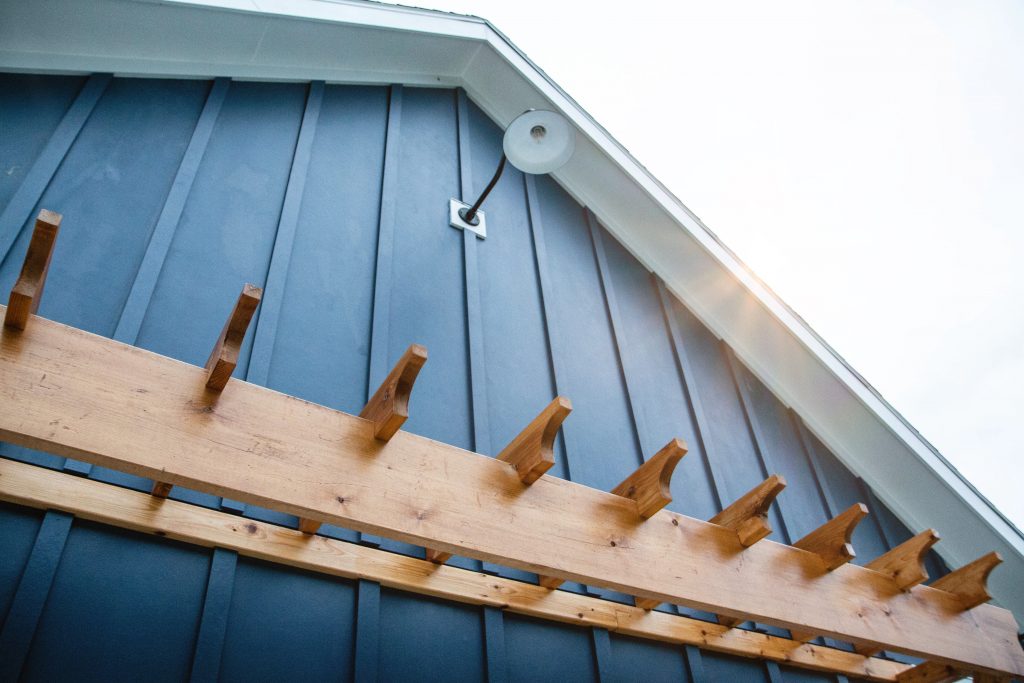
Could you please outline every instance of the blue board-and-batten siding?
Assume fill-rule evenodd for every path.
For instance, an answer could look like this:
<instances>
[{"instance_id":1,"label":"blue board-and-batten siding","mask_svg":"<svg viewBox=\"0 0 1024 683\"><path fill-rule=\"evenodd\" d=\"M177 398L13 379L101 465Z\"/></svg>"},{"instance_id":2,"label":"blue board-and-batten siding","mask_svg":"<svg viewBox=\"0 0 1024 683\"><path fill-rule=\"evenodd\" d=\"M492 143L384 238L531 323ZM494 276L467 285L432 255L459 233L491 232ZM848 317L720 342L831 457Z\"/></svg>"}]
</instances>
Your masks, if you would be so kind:
<instances>
[{"instance_id":1,"label":"blue board-and-batten siding","mask_svg":"<svg viewBox=\"0 0 1024 683\"><path fill-rule=\"evenodd\" d=\"M244 281L267 287L235 376L345 411L356 412L405 348L413 341L427 346L431 357L417 383L407 430L493 456L558 393L571 397L575 408L558 440L553 475L609 490L672 437L683 437L691 449L674 476L672 510L706 519L772 472L784 473L790 484L771 513L777 541L792 541L859 499L869 503L874 513L854 534L861 561L877 555L909 534L794 416L651 274L549 177L525 176L511 167L486 203L490 235L484 241L447 227L447 198L473 195L487 182L501 154L501 132L461 91L285 83L110 78L102 74L89 77L1 75L0 96L0 291L8 291L19 269L35 211L45 206L66 216L39 314L201 365ZM391 591L371 582L336 579L42 512L0 505L0 676L6 680L278 680L300 676L310 680L729 680L830 679L786 668ZM0 443L0 455L145 491L147 480ZM294 527L294 517L175 488L173 497ZM422 557L422 548L328 526L321 533ZM455 557L454 563L533 581L529 573ZM616 601L629 597L587 586L565 586Z\"/></svg>"}]
</instances>

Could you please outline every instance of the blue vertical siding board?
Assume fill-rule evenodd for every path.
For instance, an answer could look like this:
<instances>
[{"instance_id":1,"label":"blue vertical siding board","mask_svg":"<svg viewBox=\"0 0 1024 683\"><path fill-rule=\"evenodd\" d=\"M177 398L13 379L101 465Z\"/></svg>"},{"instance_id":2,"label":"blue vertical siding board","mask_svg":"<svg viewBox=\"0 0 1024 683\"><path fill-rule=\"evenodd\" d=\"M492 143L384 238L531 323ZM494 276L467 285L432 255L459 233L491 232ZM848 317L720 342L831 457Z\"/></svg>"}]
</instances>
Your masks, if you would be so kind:
<instances>
[{"instance_id":1,"label":"blue vertical siding board","mask_svg":"<svg viewBox=\"0 0 1024 683\"><path fill-rule=\"evenodd\" d=\"M302 571L278 564L272 564L241 557L236 566L226 635L218 680L246 682L273 681L349 681L352 677L354 642L353 633L356 593L355 582L330 576Z\"/></svg>"},{"instance_id":2,"label":"blue vertical siding board","mask_svg":"<svg viewBox=\"0 0 1024 683\"><path fill-rule=\"evenodd\" d=\"M40 199L40 205L65 213L39 314L107 337L112 333L161 207L198 116L206 89L204 82L142 79L114 79L105 89ZM32 231L24 229L0 271L0 291L9 291L18 274ZM28 451L5 445L0 450L5 455L57 467L65 461L46 456L30 457Z\"/></svg>"},{"instance_id":3,"label":"blue vertical siding board","mask_svg":"<svg viewBox=\"0 0 1024 683\"><path fill-rule=\"evenodd\" d=\"M208 549L84 521L74 521L22 673L22 681L102 681L119 680L182 681L188 676L209 564Z\"/></svg>"},{"instance_id":4,"label":"blue vertical siding board","mask_svg":"<svg viewBox=\"0 0 1024 683\"><path fill-rule=\"evenodd\" d=\"M268 281L257 330L262 329L273 289L281 296L265 384L273 389L350 413L359 413L366 400L373 307L374 272L387 117L387 88L378 87L356 87L329 85L324 88L301 196L287 274L277 286ZM347 540L356 540L356 532L325 524L319 533ZM265 511L250 507L249 514L265 517ZM279 228L275 259L283 236ZM287 518L275 517L275 521L290 523ZM250 362L250 372L256 362L255 356ZM297 153L293 173L300 160ZM300 137L306 136L306 123Z\"/></svg>"},{"instance_id":5,"label":"blue vertical siding board","mask_svg":"<svg viewBox=\"0 0 1024 683\"><path fill-rule=\"evenodd\" d=\"M73 518L70 514L48 510L40 527L16 592L0 633L0 681L16 681L20 676L27 656L61 559Z\"/></svg>"},{"instance_id":6,"label":"blue vertical siding board","mask_svg":"<svg viewBox=\"0 0 1024 683\"><path fill-rule=\"evenodd\" d=\"M626 392L626 400L632 419L633 432L640 455L640 461L637 466L656 453L658 447L654 443L643 412L637 404L641 391L638 384L639 374L632 356L624 347L627 342L623 327L622 315L609 267L604 244L604 231L590 209L586 208L585 214L594 250L602 290L604 294L608 318L610 322L612 339L616 352L618 367ZM622 478L628 475L627 471Z\"/></svg>"},{"instance_id":7,"label":"blue vertical siding board","mask_svg":"<svg viewBox=\"0 0 1024 683\"><path fill-rule=\"evenodd\" d=\"M463 246L461 232L448 226L448 201L458 190L458 168L456 106L451 91L420 88L403 90L401 122L402 133L395 193L395 222L387 348L389 369L412 342L426 346L430 358L418 376L409 405L410 416L402 429L463 448L472 449L471 400L465 308ZM422 547L385 539L381 547L422 558Z\"/></svg>"},{"instance_id":8,"label":"blue vertical siding board","mask_svg":"<svg viewBox=\"0 0 1024 683\"><path fill-rule=\"evenodd\" d=\"M267 384L292 252L307 173L324 91L324 82L315 80L309 86L305 107L297 138L266 275L263 279L264 289L260 304L253 320L252 344L245 374L246 381L263 386ZM267 510L254 511L254 516L266 521L287 525L297 525L298 521L294 516ZM221 499L221 508L242 514L246 512L247 506L239 501Z\"/></svg>"},{"instance_id":9,"label":"blue vertical siding board","mask_svg":"<svg viewBox=\"0 0 1024 683\"><path fill-rule=\"evenodd\" d=\"M54 131L0 215L0 264L5 261L15 241L25 226L31 223L35 209L61 163L111 80L110 74L95 74L88 79Z\"/></svg>"},{"instance_id":10,"label":"blue vertical siding board","mask_svg":"<svg viewBox=\"0 0 1024 683\"><path fill-rule=\"evenodd\" d=\"M491 455L490 431L488 420L488 403L485 367L485 352L479 279L478 238L471 231L462 231L463 244L466 312L470 367L471 407L473 430L473 451ZM472 176L467 98L464 91L457 90L460 179L463 198L468 202L473 201Z\"/></svg>"},{"instance_id":11,"label":"blue vertical siding board","mask_svg":"<svg viewBox=\"0 0 1024 683\"><path fill-rule=\"evenodd\" d=\"M214 81L168 193L115 329L113 338L128 344L135 343L173 237L221 108L230 85L230 79L219 78Z\"/></svg>"},{"instance_id":12,"label":"blue vertical siding board","mask_svg":"<svg viewBox=\"0 0 1024 683\"><path fill-rule=\"evenodd\" d=\"M513 614L506 614L506 644L508 655L510 681L558 681L562 683L590 682L599 680L592 630Z\"/></svg>"},{"instance_id":13,"label":"blue vertical siding board","mask_svg":"<svg viewBox=\"0 0 1024 683\"><path fill-rule=\"evenodd\" d=\"M258 317L255 323L254 339L247 372L246 381L267 387L269 373L291 260L302 200L324 94L324 81L314 81L310 85L277 229Z\"/></svg>"},{"instance_id":14,"label":"blue vertical siding board","mask_svg":"<svg viewBox=\"0 0 1024 683\"><path fill-rule=\"evenodd\" d=\"M486 655L486 670L488 683L508 683L509 678L504 618L502 611L495 607L483 606Z\"/></svg>"},{"instance_id":15,"label":"blue vertical siding board","mask_svg":"<svg viewBox=\"0 0 1024 683\"><path fill-rule=\"evenodd\" d=\"M573 481L608 491L635 469L640 460L625 387L620 370L590 233L583 210L551 179L543 175L537 179L538 198L545 225L544 233L550 270L556 274L551 305L554 312L552 320L570 351L562 359L573 393L569 396L575 409L562 430L573 435L572 449L578 449L579 457L574 456Z\"/></svg>"},{"instance_id":16,"label":"blue vertical siding board","mask_svg":"<svg viewBox=\"0 0 1024 683\"><path fill-rule=\"evenodd\" d=\"M769 673L764 663L755 659L743 659L709 651L703 651L701 657L705 680L710 682L741 681L745 683L753 683L759 681L769 682Z\"/></svg>"},{"instance_id":17,"label":"blue vertical siding board","mask_svg":"<svg viewBox=\"0 0 1024 683\"><path fill-rule=\"evenodd\" d=\"M380 664L381 598L381 588L379 583L360 579L357 583L357 598L355 639L353 661L353 680L357 683L373 683L378 680Z\"/></svg>"},{"instance_id":18,"label":"blue vertical siding board","mask_svg":"<svg viewBox=\"0 0 1024 683\"><path fill-rule=\"evenodd\" d=\"M603 683L609 683L620 680L624 681L629 680L618 677L613 664L612 650L609 633L605 628L590 628L595 663L598 673L598 679Z\"/></svg>"},{"instance_id":19,"label":"blue vertical siding board","mask_svg":"<svg viewBox=\"0 0 1024 683\"><path fill-rule=\"evenodd\" d=\"M571 393L564 358L570 351L560 333L559 326L555 324L553 277L547 251L543 215L542 217L536 181L533 175L524 174L524 192L527 200L528 214L537 272L539 294L551 371L551 380L556 394L569 397ZM555 446L555 463L549 472L550 475L572 480L573 469L569 453L578 451L572 435L563 428L559 431ZM508 443L550 401L545 400L536 410L531 411L529 419L511 432L511 438L502 443Z\"/></svg>"},{"instance_id":20,"label":"blue vertical siding board","mask_svg":"<svg viewBox=\"0 0 1024 683\"><path fill-rule=\"evenodd\" d=\"M489 223L495 226L486 240L478 243L474 250L479 277L474 279L479 292L479 322L470 316L470 331L479 325L482 349L473 350L474 427L486 426L476 450L487 455L497 455L555 396L541 295L522 174L509 164L485 203ZM460 159L472 157L471 168L463 170L463 176L472 175L472 186L463 189L467 196L473 194L473 187L483 188L490 179L502 155L502 131L477 107L467 101L465 116L460 113L460 147L464 140L468 149L460 151ZM483 563L483 570L527 581L536 581L533 573ZM560 464L550 474L560 474ZM485 413L482 422L475 418Z\"/></svg>"},{"instance_id":21,"label":"blue vertical siding board","mask_svg":"<svg viewBox=\"0 0 1024 683\"><path fill-rule=\"evenodd\" d=\"M698 648L692 645L687 645L682 648L686 655L687 672L690 680L694 683L703 683L708 680L705 674L703 664L702 651Z\"/></svg>"},{"instance_id":22,"label":"blue vertical siding board","mask_svg":"<svg viewBox=\"0 0 1024 683\"><path fill-rule=\"evenodd\" d=\"M483 613L479 607L383 588L381 592L380 648L379 681L421 681L425 682L470 681L484 681L486 677Z\"/></svg>"},{"instance_id":23,"label":"blue vertical siding board","mask_svg":"<svg viewBox=\"0 0 1024 683\"><path fill-rule=\"evenodd\" d=\"M25 569L35 543L45 513L37 510L7 503L0 503L0 574L0 630L2 628L17 589L21 577Z\"/></svg>"},{"instance_id":24,"label":"blue vertical siding board","mask_svg":"<svg viewBox=\"0 0 1024 683\"><path fill-rule=\"evenodd\" d=\"M0 212L6 207L31 169L87 79L81 76L62 76L0 73Z\"/></svg>"},{"instance_id":25,"label":"blue vertical siding board","mask_svg":"<svg viewBox=\"0 0 1024 683\"><path fill-rule=\"evenodd\" d=\"M219 680L220 666L224 645L238 556L237 552L215 547L212 557L195 649L193 654L190 681L194 683L214 683Z\"/></svg>"},{"instance_id":26,"label":"blue vertical siding board","mask_svg":"<svg viewBox=\"0 0 1024 683\"><path fill-rule=\"evenodd\" d=\"M391 370L389 344L395 244L396 196L399 174L403 88L399 84L391 87L389 97L383 171L382 175L374 283L373 306L370 341L370 359L367 385L361 408L377 390ZM379 536L357 532L358 541L372 547L379 547L381 540Z\"/></svg>"},{"instance_id":27,"label":"blue vertical siding board","mask_svg":"<svg viewBox=\"0 0 1024 683\"><path fill-rule=\"evenodd\" d=\"M671 682L688 682L694 680L690 673L687 663L687 648L679 645L628 637L611 633L611 649L614 654L615 680L622 681L635 681L642 680L646 683Z\"/></svg>"}]
</instances>

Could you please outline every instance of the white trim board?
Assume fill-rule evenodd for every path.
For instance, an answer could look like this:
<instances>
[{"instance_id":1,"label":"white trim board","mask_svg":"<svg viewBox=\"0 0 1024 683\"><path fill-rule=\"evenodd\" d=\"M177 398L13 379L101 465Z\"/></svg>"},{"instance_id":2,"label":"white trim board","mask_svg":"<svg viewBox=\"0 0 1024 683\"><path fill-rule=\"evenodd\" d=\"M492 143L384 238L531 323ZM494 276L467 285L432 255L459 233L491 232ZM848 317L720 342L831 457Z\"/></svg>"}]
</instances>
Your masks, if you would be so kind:
<instances>
[{"instance_id":1,"label":"white trim board","mask_svg":"<svg viewBox=\"0 0 1024 683\"><path fill-rule=\"evenodd\" d=\"M746 365L783 401L799 413L813 432L913 531L935 526L944 538L935 548L953 568L995 549L1007 560L992 576L991 587L996 599L1024 622L1024 537L891 407L630 154L506 38L481 18L347 0L94 0L86 4L70 0L0 1L0 70L97 72L168 77L229 77L251 79L459 86L498 124L506 125L527 107L546 107L563 112L578 129L577 151L570 163L555 175L559 183L596 214L603 224L716 334L729 343Z\"/></svg>"}]
</instances>

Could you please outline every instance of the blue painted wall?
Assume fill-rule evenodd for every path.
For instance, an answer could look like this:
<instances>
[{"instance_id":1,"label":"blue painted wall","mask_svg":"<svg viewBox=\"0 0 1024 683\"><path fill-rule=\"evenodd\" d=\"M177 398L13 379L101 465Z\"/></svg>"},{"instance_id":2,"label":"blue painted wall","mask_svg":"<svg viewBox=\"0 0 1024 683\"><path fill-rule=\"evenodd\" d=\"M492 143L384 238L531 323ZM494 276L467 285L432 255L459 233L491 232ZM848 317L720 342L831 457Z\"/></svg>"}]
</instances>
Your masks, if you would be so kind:
<instances>
[{"instance_id":1,"label":"blue painted wall","mask_svg":"<svg viewBox=\"0 0 1024 683\"><path fill-rule=\"evenodd\" d=\"M410 342L426 344L431 358L416 384L408 430L493 456L556 394L570 395L575 407L558 441L555 475L608 490L676 435L691 448L675 474L673 510L706 519L774 471L790 482L771 514L777 540L791 542L858 500L875 512L854 536L861 558L870 559L910 534L709 331L554 181L509 170L486 204L490 233L486 242L447 226L447 199L475 195L489 178L501 154L501 131L459 91L416 88L22 75L0 75L0 291L9 291L25 253L33 216L43 206L65 215L40 315L202 365L244 281L267 288L235 376L354 413ZM774 666L391 591L371 582L335 579L73 519L3 504L0 511L0 680L487 680L492 681L828 679ZM0 455L147 491L148 480L0 443ZM173 497L293 527L295 518L176 488ZM325 526L331 536L422 557L422 548ZM533 582L532 574L455 557L454 563ZM569 584L564 588L628 602L626 595Z\"/></svg>"}]
</instances>

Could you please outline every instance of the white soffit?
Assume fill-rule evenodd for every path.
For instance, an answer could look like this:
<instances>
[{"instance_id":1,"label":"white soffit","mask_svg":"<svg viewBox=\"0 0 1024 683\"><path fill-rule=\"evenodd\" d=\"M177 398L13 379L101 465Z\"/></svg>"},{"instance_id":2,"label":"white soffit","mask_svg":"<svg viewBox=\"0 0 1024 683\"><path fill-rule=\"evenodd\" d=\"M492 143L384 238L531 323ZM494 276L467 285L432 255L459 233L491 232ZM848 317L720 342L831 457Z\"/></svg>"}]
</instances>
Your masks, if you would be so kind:
<instances>
[{"instance_id":1,"label":"white soffit","mask_svg":"<svg viewBox=\"0 0 1024 683\"><path fill-rule=\"evenodd\" d=\"M189 77L229 76L242 79L323 80L334 82L459 86L502 127L529 107L553 108L568 116L579 132L576 155L555 177L575 198L592 209L606 227L720 337L779 398L799 413L812 431L914 531L936 527L944 539L935 547L953 568L995 549L1007 560L992 576L991 587L996 600L1024 621L1024 537L846 363L737 259L707 228L577 104L486 21L473 17L349 0L99 0L84 3L73 0L0 0L0 69Z\"/></svg>"}]
</instances>

